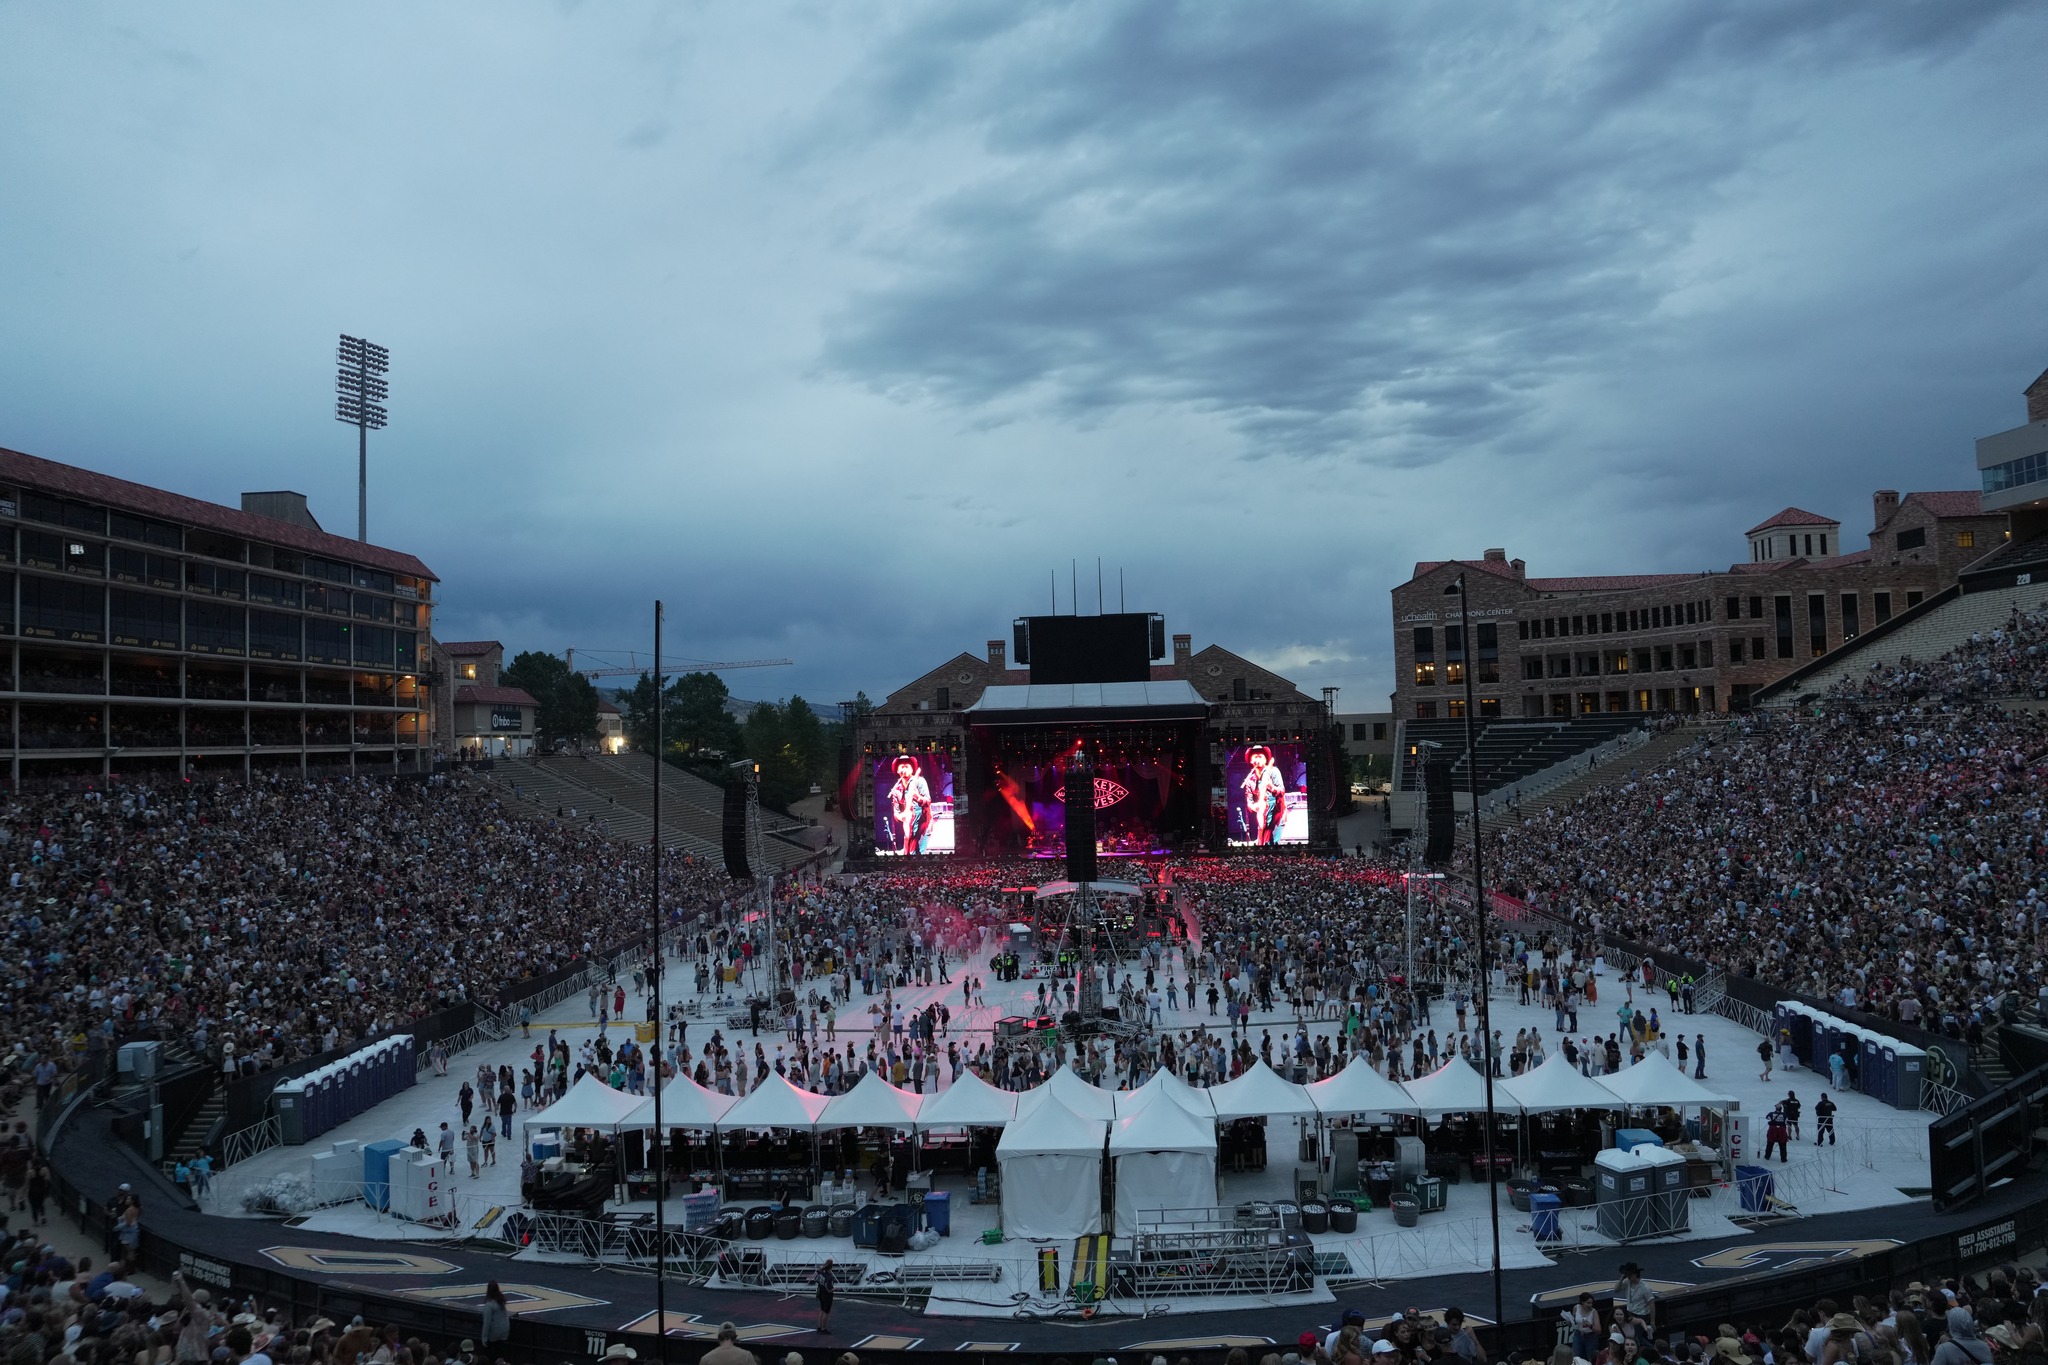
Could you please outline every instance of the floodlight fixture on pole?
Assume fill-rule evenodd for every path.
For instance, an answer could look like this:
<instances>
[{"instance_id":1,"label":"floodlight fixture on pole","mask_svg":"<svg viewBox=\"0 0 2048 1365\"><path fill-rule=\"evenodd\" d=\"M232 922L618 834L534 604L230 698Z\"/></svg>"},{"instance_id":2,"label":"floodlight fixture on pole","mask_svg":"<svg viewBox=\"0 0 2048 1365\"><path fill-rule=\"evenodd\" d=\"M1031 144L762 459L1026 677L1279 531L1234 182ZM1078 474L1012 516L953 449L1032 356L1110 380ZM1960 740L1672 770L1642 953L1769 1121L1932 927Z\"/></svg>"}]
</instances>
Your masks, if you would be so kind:
<instances>
[{"instance_id":1,"label":"floodlight fixture on pole","mask_svg":"<svg viewBox=\"0 0 2048 1365\"><path fill-rule=\"evenodd\" d=\"M357 426L359 438L359 510L358 539L367 542L367 431L387 426L388 385L384 377L388 372L389 350L365 339L342 334L337 349L337 421Z\"/></svg>"}]
</instances>

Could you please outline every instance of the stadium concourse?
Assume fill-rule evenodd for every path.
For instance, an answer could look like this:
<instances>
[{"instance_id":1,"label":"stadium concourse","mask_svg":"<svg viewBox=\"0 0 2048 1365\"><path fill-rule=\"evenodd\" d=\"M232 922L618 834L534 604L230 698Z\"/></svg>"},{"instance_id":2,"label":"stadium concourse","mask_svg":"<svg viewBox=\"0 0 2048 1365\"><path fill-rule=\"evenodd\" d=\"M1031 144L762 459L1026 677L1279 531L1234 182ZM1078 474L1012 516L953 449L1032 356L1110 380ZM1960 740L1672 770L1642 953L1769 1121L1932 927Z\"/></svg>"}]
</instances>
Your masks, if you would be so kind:
<instances>
[{"instance_id":1,"label":"stadium concourse","mask_svg":"<svg viewBox=\"0 0 2048 1365\"><path fill-rule=\"evenodd\" d=\"M622 940L638 927L651 886L644 854L509 816L459 777L395 786L359 782L17 795L4 808L11 890L8 1045L16 1079L57 1088L68 1069L93 1069L113 1041L154 1034L249 1071L367 1036ZM1611 933L1708 960L1739 974L1965 1037L2032 1010L2042 988L2041 715L1996 703L1998 692L2037 681L2045 623L2035 611L1941 659L1879 671L1796 714L1746 717L1708 734L1685 755L1495 833L1491 873L1568 926L1551 939L1539 920L1498 925L1505 949L1553 947L1563 989ZM1198 1086L1236 1076L1265 1057L1320 1077L1360 1053L1389 1077L1413 1078L1479 1046L1456 1022L1456 992L1472 956L1461 917L1429 910L1419 930L1418 975L1449 978L1451 999L1412 1019L1384 974L1400 957L1404 904L1391 873L1368 864L1236 861L1176 865L1176 895L1192 932L1151 967L1130 963L1134 1009L1158 1024L1142 1042L1082 1057L1082 1069L1114 1089L1166 1064ZM1039 981L999 982L988 961L1012 907L992 889L1019 869L961 865L783 888L778 916L802 965L802 1016L740 1031L713 1015L687 1021L678 1057L711 1091L759 1089L765 1071L825 1091L850 1088L865 1060L941 1096L971 1067L1000 1089L1029 1088L1061 1058L988 1033L995 1018L1036 1008ZM1872 1245L1952 1223L1911 1198L1926 1169L1915 1116L1836 1094L1838 1145L1813 1151L1818 1075L1761 1077L1756 1034L1637 995L1660 1013L1642 1055L1706 1043L1705 1084L1759 1113L1794 1091L1807 1119L1782 1174L1798 1213L1830 1216L1792 1229ZM271 1152L224 1173L197 1215L151 1183L101 1121L68 1132L52 1163L92 1199L121 1201L116 1182L150 1192L140 1233L256 1258L303 1242L300 1267L359 1266L367 1230L234 1217L232 1190L305 1150ZM682 953L663 964L677 1000L700 996L698 960L758 974L765 923L712 868L680 862L669 873ZM1579 1001L1579 1028L1561 1030L1539 983L1525 1007L1518 983L1492 982L1502 1076L1571 1047L1601 1070L1628 995L1611 969ZM473 1243L435 1245L435 1265L577 1288L577 1304L531 1311L616 1330L644 1310L645 1289L595 1270L479 1256ZM384 1137L461 1126L459 1087L485 1063L531 1069L529 1040L469 1052L357 1124ZM1428 1289L1480 1303L1482 1253L1432 1229L1485 1226L1474 1185L1411 1230L1361 1223L1359 1242L1434 1238ZM1711 1278L1719 1249L1758 1239L1709 1221L1728 1212L1726 1193L1696 1202L1695 1240L1629 1248L1673 1287ZM1338 1298L1232 1316L1281 1341L1273 1323L1335 1324L1339 1302L1396 1306L1419 1297L1347 1252ZM567 1046L549 1070L558 1089L586 1064L630 1090L637 1058L584 1061L598 1037L586 995L533 1022ZM1521 1296L1604 1275L1619 1251L1561 1268L1504 1212L1511 1288ZM1291 1191L1293 1135L1275 1124L1267 1175L1225 1176L1227 1202ZM693 1313L762 1318L751 1295L690 1290ZM500 1199L505 1160L471 1183L458 1145L457 1200ZM866 1322L931 1337L933 1318L860 1306ZM56 1280L28 1238L19 1292ZM1335 1018L1332 1003L1377 983L1374 1008ZM1567 1210L1568 1245L1604 1245ZM637 1001L630 958L618 966L630 1019ZM1223 1011L1235 996L1250 1012L1233 1031ZM1638 1045L1616 1038L1624 1081ZM7 1170L33 1166L16 1136Z\"/></svg>"}]
</instances>

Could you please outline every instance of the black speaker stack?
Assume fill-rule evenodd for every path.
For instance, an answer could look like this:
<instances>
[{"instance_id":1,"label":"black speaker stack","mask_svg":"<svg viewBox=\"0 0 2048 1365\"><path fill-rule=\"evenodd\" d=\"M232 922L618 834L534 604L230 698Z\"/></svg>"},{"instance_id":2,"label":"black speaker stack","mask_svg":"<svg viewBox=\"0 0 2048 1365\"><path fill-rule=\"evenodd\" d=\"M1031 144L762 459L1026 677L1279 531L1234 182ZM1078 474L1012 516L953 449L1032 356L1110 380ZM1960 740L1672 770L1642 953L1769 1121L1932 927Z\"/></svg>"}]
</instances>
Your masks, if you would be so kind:
<instances>
[{"instance_id":1,"label":"black speaker stack","mask_svg":"<svg viewBox=\"0 0 2048 1365\"><path fill-rule=\"evenodd\" d=\"M1455 838L1455 814L1452 797L1451 762L1444 759L1430 759L1424 763L1426 837L1424 861L1432 866L1441 866L1450 860Z\"/></svg>"},{"instance_id":2,"label":"black speaker stack","mask_svg":"<svg viewBox=\"0 0 2048 1365\"><path fill-rule=\"evenodd\" d=\"M1090 882L1097 880L1096 823L1094 797L1094 770L1084 748L1075 754L1066 771L1064 780L1065 852L1066 877L1069 881Z\"/></svg>"},{"instance_id":3,"label":"black speaker stack","mask_svg":"<svg viewBox=\"0 0 2048 1365\"><path fill-rule=\"evenodd\" d=\"M729 875L739 879L753 877L748 855L748 805L751 794L751 785L738 771L731 773L724 791L722 834L722 849L725 868Z\"/></svg>"}]
</instances>

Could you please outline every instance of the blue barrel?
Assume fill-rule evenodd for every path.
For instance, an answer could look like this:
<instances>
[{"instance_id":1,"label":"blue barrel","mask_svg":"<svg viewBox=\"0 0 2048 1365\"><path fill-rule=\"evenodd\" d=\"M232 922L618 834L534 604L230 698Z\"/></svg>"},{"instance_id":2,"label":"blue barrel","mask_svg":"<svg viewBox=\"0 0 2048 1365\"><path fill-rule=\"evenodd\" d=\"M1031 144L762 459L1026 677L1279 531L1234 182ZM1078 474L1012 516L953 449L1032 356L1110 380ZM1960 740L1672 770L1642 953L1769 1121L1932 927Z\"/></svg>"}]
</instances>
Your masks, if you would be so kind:
<instances>
[{"instance_id":1,"label":"blue barrel","mask_svg":"<svg viewBox=\"0 0 2048 1365\"><path fill-rule=\"evenodd\" d=\"M1534 1240L1540 1243L1561 1241L1560 1209L1562 1201L1559 1194L1540 1192L1531 1195L1530 1203Z\"/></svg>"},{"instance_id":2,"label":"blue barrel","mask_svg":"<svg viewBox=\"0 0 2048 1365\"><path fill-rule=\"evenodd\" d=\"M1738 1165L1735 1170L1740 1207L1745 1213L1762 1213L1767 1211L1769 1200L1774 1193L1774 1176L1767 1167L1750 1165Z\"/></svg>"},{"instance_id":3,"label":"blue barrel","mask_svg":"<svg viewBox=\"0 0 2048 1365\"><path fill-rule=\"evenodd\" d=\"M923 1203L923 1213L927 1228L943 1236L950 1236L950 1191L931 1191L926 1193Z\"/></svg>"}]
</instances>

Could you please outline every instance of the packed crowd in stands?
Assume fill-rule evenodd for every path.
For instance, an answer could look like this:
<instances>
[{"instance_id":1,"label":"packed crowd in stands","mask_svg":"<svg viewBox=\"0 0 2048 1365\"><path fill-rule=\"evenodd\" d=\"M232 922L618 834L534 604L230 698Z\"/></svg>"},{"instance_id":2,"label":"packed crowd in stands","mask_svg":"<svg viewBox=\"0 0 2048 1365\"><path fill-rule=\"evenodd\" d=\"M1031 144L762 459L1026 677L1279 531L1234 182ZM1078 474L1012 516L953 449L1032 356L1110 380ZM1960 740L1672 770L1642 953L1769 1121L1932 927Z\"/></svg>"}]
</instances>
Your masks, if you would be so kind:
<instances>
[{"instance_id":1,"label":"packed crowd in stands","mask_svg":"<svg viewBox=\"0 0 2048 1365\"><path fill-rule=\"evenodd\" d=\"M1799 713L1755 713L1702 740L1673 763L1600 788L1493 833L1488 856L1491 874L1580 925L1834 1003L1974 1041L1995 1023L2048 1005L2048 827L2044 827L2043 766L2048 760L2048 714L1978 699L2027 693L2042 676L2041 647L2048 618L2033 612L1930 662L1882 669Z\"/></svg>"}]
</instances>

